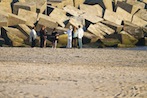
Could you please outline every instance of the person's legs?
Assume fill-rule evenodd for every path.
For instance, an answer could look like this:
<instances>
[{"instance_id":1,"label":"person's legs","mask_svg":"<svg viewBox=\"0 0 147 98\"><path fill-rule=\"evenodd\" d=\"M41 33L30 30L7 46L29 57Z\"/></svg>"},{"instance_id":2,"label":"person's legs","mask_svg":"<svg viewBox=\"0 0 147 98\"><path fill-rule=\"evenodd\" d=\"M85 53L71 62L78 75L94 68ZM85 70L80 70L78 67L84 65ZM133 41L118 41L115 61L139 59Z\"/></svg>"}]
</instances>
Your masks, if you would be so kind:
<instances>
[{"instance_id":1,"label":"person's legs","mask_svg":"<svg viewBox=\"0 0 147 98\"><path fill-rule=\"evenodd\" d=\"M82 48L82 39L78 39L79 47L80 48Z\"/></svg>"},{"instance_id":2,"label":"person's legs","mask_svg":"<svg viewBox=\"0 0 147 98\"><path fill-rule=\"evenodd\" d=\"M69 44L69 48L72 48L72 39L69 39L70 43Z\"/></svg>"},{"instance_id":3,"label":"person's legs","mask_svg":"<svg viewBox=\"0 0 147 98\"><path fill-rule=\"evenodd\" d=\"M55 44L54 48L58 47L57 46L57 40L55 40Z\"/></svg>"},{"instance_id":4,"label":"person's legs","mask_svg":"<svg viewBox=\"0 0 147 98\"><path fill-rule=\"evenodd\" d=\"M31 47L35 47L35 41L32 37L32 43Z\"/></svg>"},{"instance_id":5,"label":"person's legs","mask_svg":"<svg viewBox=\"0 0 147 98\"><path fill-rule=\"evenodd\" d=\"M40 46L42 49L43 45L43 38L40 38Z\"/></svg>"}]
</instances>

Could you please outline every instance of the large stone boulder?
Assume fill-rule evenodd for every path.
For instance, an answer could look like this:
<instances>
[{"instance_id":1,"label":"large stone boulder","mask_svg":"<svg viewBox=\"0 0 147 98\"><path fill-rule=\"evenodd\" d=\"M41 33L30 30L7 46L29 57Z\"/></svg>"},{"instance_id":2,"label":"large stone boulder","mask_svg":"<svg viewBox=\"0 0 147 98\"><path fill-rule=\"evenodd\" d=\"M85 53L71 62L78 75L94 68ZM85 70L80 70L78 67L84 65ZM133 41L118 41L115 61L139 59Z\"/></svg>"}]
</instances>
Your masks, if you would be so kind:
<instances>
[{"instance_id":1,"label":"large stone boulder","mask_svg":"<svg viewBox=\"0 0 147 98\"><path fill-rule=\"evenodd\" d=\"M67 6L63 8L66 12L74 16L79 16L84 13L84 12L78 9L73 6L69 5L67 5Z\"/></svg>"},{"instance_id":2,"label":"large stone boulder","mask_svg":"<svg viewBox=\"0 0 147 98\"><path fill-rule=\"evenodd\" d=\"M122 31L123 27L122 25L119 25L109 21L102 21L100 22L107 26L113 29L114 30L116 30L114 31L118 33Z\"/></svg>"},{"instance_id":3,"label":"large stone boulder","mask_svg":"<svg viewBox=\"0 0 147 98\"><path fill-rule=\"evenodd\" d=\"M26 24L29 26L33 27L37 20L37 13L30 11L25 10L23 9L19 9L18 16L26 19ZM21 22L21 24L22 24L22 23Z\"/></svg>"},{"instance_id":4,"label":"large stone boulder","mask_svg":"<svg viewBox=\"0 0 147 98\"><path fill-rule=\"evenodd\" d=\"M137 16L136 17L134 14L132 23L137 25L141 27L145 27L147 25L147 21L146 21L142 19Z\"/></svg>"},{"instance_id":5,"label":"large stone boulder","mask_svg":"<svg viewBox=\"0 0 147 98\"><path fill-rule=\"evenodd\" d=\"M55 20L61 27L65 27L65 22L69 19L66 15L66 12L63 10L58 8L54 8L53 11L48 15Z\"/></svg>"},{"instance_id":6,"label":"large stone boulder","mask_svg":"<svg viewBox=\"0 0 147 98\"><path fill-rule=\"evenodd\" d=\"M107 10L105 10L104 19L106 20L117 24L120 25L122 24L122 19L120 19L120 17L117 13Z\"/></svg>"},{"instance_id":7,"label":"large stone boulder","mask_svg":"<svg viewBox=\"0 0 147 98\"><path fill-rule=\"evenodd\" d=\"M25 24L26 23L26 19L22 17L20 17L14 14L9 14L8 22L8 26L12 26L20 24Z\"/></svg>"},{"instance_id":8,"label":"large stone boulder","mask_svg":"<svg viewBox=\"0 0 147 98\"><path fill-rule=\"evenodd\" d=\"M132 17L134 17L129 13L123 9L119 7L118 6L116 12L119 16L119 19L131 22L132 21Z\"/></svg>"},{"instance_id":9,"label":"large stone boulder","mask_svg":"<svg viewBox=\"0 0 147 98\"><path fill-rule=\"evenodd\" d=\"M91 5L81 4L80 6L80 10L84 12L85 13L90 14L87 16L95 15L101 17L102 17L103 13L103 9L100 5L96 4L97 5ZM96 12L93 12L94 11Z\"/></svg>"},{"instance_id":10,"label":"large stone boulder","mask_svg":"<svg viewBox=\"0 0 147 98\"><path fill-rule=\"evenodd\" d=\"M25 35L21 33L18 29L7 27L2 27L1 33L2 39L3 37L5 39L5 43L10 46L25 46L25 41L27 38Z\"/></svg>"},{"instance_id":11,"label":"large stone boulder","mask_svg":"<svg viewBox=\"0 0 147 98\"><path fill-rule=\"evenodd\" d=\"M36 12L36 4L33 2L29 3L31 2L18 2L14 4L13 7L13 12L14 14L18 14L18 12L20 8L23 9L34 12Z\"/></svg>"},{"instance_id":12,"label":"large stone boulder","mask_svg":"<svg viewBox=\"0 0 147 98\"><path fill-rule=\"evenodd\" d=\"M67 5L69 5L74 6L73 1L74 0L64 0L60 1L56 2L58 1L49 1L48 4L50 4L50 5L61 9L65 7Z\"/></svg>"},{"instance_id":13,"label":"large stone boulder","mask_svg":"<svg viewBox=\"0 0 147 98\"><path fill-rule=\"evenodd\" d=\"M3 11L8 13L12 13L12 11L10 2L0 2L0 11ZM13 0L11 0L11 1L12 1Z\"/></svg>"},{"instance_id":14,"label":"large stone boulder","mask_svg":"<svg viewBox=\"0 0 147 98\"><path fill-rule=\"evenodd\" d=\"M42 13L46 10L47 6L47 0L26 0L26 2L30 3L31 2L35 2L36 4L36 12L38 13Z\"/></svg>"},{"instance_id":15,"label":"large stone boulder","mask_svg":"<svg viewBox=\"0 0 147 98\"><path fill-rule=\"evenodd\" d=\"M3 26L8 26L8 17L4 15L0 14L0 28Z\"/></svg>"},{"instance_id":16,"label":"large stone boulder","mask_svg":"<svg viewBox=\"0 0 147 98\"><path fill-rule=\"evenodd\" d=\"M103 1L105 8L111 11L113 11L113 9L112 0L103 0Z\"/></svg>"},{"instance_id":17,"label":"large stone boulder","mask_svg":"<svg viewBox=\"0 0 147 98\"><path fill-rule=\"evenodd\" d=\"M98 26L99 25L95 25L91 24L88 28L88 31L96 36L100 39L104 39L104 37L106 34L106 33L100 30Z\"/></svg>"},{"instance_id":18,"label":"large stone boulder","mask_svg":"<svg viewBox=\"0 0 147 98\"><path fill-rule=\"evenodd\" d=\"M57 20L55 20L52 18L46 15L40 14L39 15L39 20L36 27L37 31L41 31L40 30L43 25L47 27L47 30L50 35L55 27L56 28L58 25L56 21Z\"/></svg>"},{"instance_id":19,"label":"large stone boulder","mask_svg":"<svg viewBox=\"0 0 147 98\"><path fill-rule=\"evenodd\" d=\"M146 21L147 21L147 10L145 9L141 9L134 15L136 16Z\"/></svg>"},{"instance_id":20,"label":"large stone boulder","mask_svg":"<svg viewBox=\"0 0 147 98\"><path fill-rule=\"evenodd\" d=\"M85 0L73 0L74 6L74 7L78 8L81 4L83 4Z\"/></svg>"},{"instance_id":21,"label":"large stone boulder","mask_svg":"<svg viewBox=\"0 0 147 98\"><path fill-rule=\"evenodd\" d=\"M136 39L140 39L144 37L144 33L142 28L138 26L133 24L130 22L124 21L124 29L123 30L130 34L132 36L136 38Z\"/></svg>"},{"instance_id":22,"label":"large stone boulder","mask_svg":"<svg viewBox=\"0 0 147 98\"><path fill-rule=\"evenodd\" d=\"M138 41L138 40L126 32L125 31L121 31L123 32L120 32L121 36L121 43L125 45L135 45Z\"/></svg>"}]
</instances>

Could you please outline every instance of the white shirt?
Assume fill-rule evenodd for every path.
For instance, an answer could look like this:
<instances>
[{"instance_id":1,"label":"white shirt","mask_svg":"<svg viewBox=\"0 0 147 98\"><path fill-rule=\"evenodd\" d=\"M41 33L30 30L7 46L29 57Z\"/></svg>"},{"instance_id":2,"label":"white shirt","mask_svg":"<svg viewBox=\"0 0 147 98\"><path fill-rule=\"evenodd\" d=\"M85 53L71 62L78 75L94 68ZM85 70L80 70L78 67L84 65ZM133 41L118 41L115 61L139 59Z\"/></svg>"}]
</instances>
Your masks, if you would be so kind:
<instances>
[{"instance_id":1,"label":"white shirt","mask_svg":"<svg viewBox=\"0 0 147 98\"><path fill-rule=\"evenodd\" d=\"M35 40L37 36L37 34L35 30L33 28L30 33L30 42L32 42L32 38Z\"/></svg>"},{"instance_id":2,"label":"white shirt","mask_svg":"<svg viewBox=\"0 0 147 98\"><path fill-rule=\"evenodd\" d=\"M66 32L63 33L68 34L68 39L72 39L72 29L70 29Z\"/></svg>"},{"instance_id":3,"label":"white shirt","mask_svg":"<svg viewBox=\"0 0 147 98\"><path fill-rule=\"evenodd\" d=\"M84 30L81 28L79 28L78 31L78 38L81 39L82 39L82 38L84 34Z\"/></svg>"}]
</instances>

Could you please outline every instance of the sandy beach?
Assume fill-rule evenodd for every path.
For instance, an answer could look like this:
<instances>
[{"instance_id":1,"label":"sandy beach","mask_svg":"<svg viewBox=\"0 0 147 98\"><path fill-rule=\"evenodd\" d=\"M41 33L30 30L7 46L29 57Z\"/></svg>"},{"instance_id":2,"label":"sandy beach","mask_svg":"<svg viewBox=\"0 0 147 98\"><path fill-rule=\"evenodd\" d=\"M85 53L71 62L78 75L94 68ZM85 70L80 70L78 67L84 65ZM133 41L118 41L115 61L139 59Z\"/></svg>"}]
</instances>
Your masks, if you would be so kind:
<instances>
[{"instance_id":1,"label":"sandy beach","mask_svg":"<svg viewBox=\"0 0 147 98\"><path fill-rule=\"evenodd\" d=\"M115 49L68 49L62 48L58 49L44 48L43 49L39 48L12 48L7 47L3 48L0 48L0 98L147 98L147 52L143 51Z\"/></svg>"}]
</instances>

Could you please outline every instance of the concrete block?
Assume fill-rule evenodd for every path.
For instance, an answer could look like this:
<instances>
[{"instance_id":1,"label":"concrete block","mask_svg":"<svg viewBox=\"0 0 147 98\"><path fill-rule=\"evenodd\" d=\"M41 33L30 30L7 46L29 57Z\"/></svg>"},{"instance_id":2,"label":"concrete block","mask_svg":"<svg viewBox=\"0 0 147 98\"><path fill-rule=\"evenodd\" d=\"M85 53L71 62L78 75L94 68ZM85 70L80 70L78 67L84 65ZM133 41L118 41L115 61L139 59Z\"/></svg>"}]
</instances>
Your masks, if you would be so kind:
<instances>
[{"instance_id":1,"label":"concrete block","mask_svg":"<svg viewBox=\"0 0 147 98\"><path fill-rule=\"evenodd\" d=\"M40 13L39 18L40 16L38 23L36 27L37 31L41 31L40 30L43 25L47 27L47 30L49 34L51 34L53 29L57 27L58 25L56 21L52 18L48 16L44 15L41 15Z\"/></svg>"},{"instance_id":2,"label":"concrete block","mask_svg":"<svg viewBox=\"0 0 147 98\"><path fill-rule=\"evenodd\" d=\"M100 22L111 28L114 30L116 31L114 32L120 33L118 32L122 32L120 31L124 28L123 27L122 25L119 25L109 21L102 21Z\"/></svg>"},{"instance_id":3,"label":"concrete block","mask_svg":"<svg viewBox=\"0 0 147 98\"><path fill-rule=\"evenodd\" d=\"M147 10L145 9L141 9L134 15L137 16L142 19L146 21L147 21Z\"/></svg>"},{"instance_id":4,"label":"concrete block","mask_svg":"<svg viewBox=\"0 0 147 98\"><path fill-rule=\"evenodd\" d=\"M0 2L0 11L3 11L8 13L12 13L11 5L10 2Z\"/></svg>"},{"instance_id":5,"label":"concrete block","mask_svg":"<svg viewBox=\"0 0 147 98\"><path fill-rule=\"evenodd\" d=\"M30 3L26 2L18 2L14 4L13 7L13 13L17 15L20 8L23 9L34 12L36 12L36 4L33 2Z\"/></svg>"},{"instance_id":6,"label":"concrete block","mask_svg":"<svg viewBox=\"0 0 147 98\"><path fill-rule=\"evenodd\" d=\"M105 34L106 36L106 33L100 30L97 26L98 25L94 25L92 24L88 27L88 31L93 34L97 36L99 39L103 39L104 37Z\"/></svg>"},{"instance_id":7,"label":"concrete block","mask_svg":"<svg viewBox=\"0 0 147 98\"><path fill-rule=\"evenodd\" d=\"M102 17L103 12L103 8L99 5L98 4L94 5L90 5L82 4L80 6L80 10L84 12L84 13L88 13L89 15L88 16L92 15L96 15L97 16ZM93 12L94 11L96 12Z\"/></svg>"},{"instance_id":8,"label":"concrete block","mask_svg":"<svg viewBox=\"0 0 147 98\"><path fill-rule=\"evenodd\" d=\"M134 15L133 18L133 19L132 23L137 25L141 27L145 27L147 25L147 21L145 21L142 19Z\"/></svg>"},{"instance_id":9,"label":"concrete block","mask_svg":"<svg viewBox=\"0 0 147 98\"><path fill-rule=\"evenodd\" d=\"M131 13L132 15L138 11L140 9L144 9L145 7L145 3L139 2L140 1L135 1L129 0L131 1L127 1L127 3L133 6Z\"/></svg>"},{"instance_id":10,"label":"concrete block","mask_svg":"<svg viewBox=\"0 0 147 98\"><path fill-rule=\"evenodd\" d=\"M131 22L132 21L132 17L134 17L129 13L123 9L119 7L118 6L116 12L119 16L119 19Z\"/></svg>"},{"instance_id":11,"label":"concrete block","mask_svg":"<svg viewBox=\"0 0 147 98\"><path fill-rule=\"evenodd\" d=\"M107 26L101 23L97 23L96 26L97 24L97 28L98 28L102 31L108 34L108 35L116 33L114 32L116 31Z\"/></svg>"},{"instance_id":12,"label":"concrete block","mask_svg":"<svg viewBox=\"0 0 147 98\"><path fill-rule=\"evenodd\" d=\"M84 12L70 5L67 5L67 6L63 8L66 12L74 16L79 16L84 13Z\"/></svg>"},{"instance_id":13,"label":"concrete block","mask_svg":"<svg viewBox=\"0 0 147 98\"><path fill-rule=\"evenodd\" d=\"M97 16L93 14L89 15L89 13L86 13L79 16L91 22L92 23L97 23L104 20L104 19Z\"/></svg>"},{"instance_id":14,"label":"concrete block","mask_svg":"<svg viewBox=\"0 0 147 98\"><path fill-rule=\"evenodd\" d=\"M121 31L123 32L120 32L121 36L121 43L127 45L135 45L138 41L138 40L126 32L125 31Z\"/></svg>"},{"instance_id":15,"label":"concrete block","mask_svg":"<svg viewBox=\"0 0 147 98\"><path fill-rule=\"evenodd\" d=\"M77 29L79 25L83 26L83 24L79 21L77 21L79 20L75 18L71 18L69 21L69 22L66 26L66 28L69 28L70 25L75 26Z\"/></svg>"},{"instance_id":16,"label":"concrete block","mask_svg":"<svg viewBox=\"0 0 147 98\"><path fill-rule=\"evenodd\" d=\"M133 15L135 13L140 9L144 9L145 8L145 4L141 2L136 1L138 2L134 2L130 1L132 2L129 2L125 3L127 2L122 2L118 1L117 3L117 7L118 6L125 10Z\"/></svg>"},{"instance_id":17,"label":"concrete block","mask_svg":"<svg viewBox=\"0 0 147 98\"><path fill-rule=\"evenodd\" d=\"M113 11L112 0L103 0L103 2L105 6L105 8L111 11Z\"/></svg>"},{"instance_id":18,"label":"concrete block","mask_svg":"<svg viewBox=\"0 0 147 98\"><path fill-rule=\"evenodd\" d=\"M63 8L67 5L69 5L74 6L73 1L74 0L62 0L62 2L48 2L48 4L51 4L49 5L59 8L63 9L61 8Z\"/></svg>"},{"instance_id":19,"label":"concrete block","mask_svg":"<svg viewBox=\"0 0 147 98\"><path fill-rule=\"evenodd\" d=\"M0 15L0 28L3 26L8 26L8 17L1 14Z\"/></svg>"},{"instance_id":20,"label":"concrete block","mask_svg":"<svg viewBox=\"0 0 147 98\"><path fill-rule=\"evenodd\" d=\"M21 17L25 18L26 20L26 24L29 26L33 27L34 26L34 22L35 24L37 20L37 13L29 11L23 9L19 9L18 16Z\"/></svg>"},{"instance_id":21,"label":"concrete block","mask_svg":"<svg viewBox=\"0 0 147 98\"><path fill-rule=\"evenodd\" d=\"M124 29L122 29L137 39L143 38L144 37L144 33L142 28L137 26L138 25L135 25L130 22L124 21Z\"/></svg>"},{"instance_id":22,"label":"concrete block","mask_svg":"<svg viewBox=\"0 0 147 98\"><path fill-rule=\"evenodd\" d=\"M18 24L17 27L17 29L21 31L23 34L29 38L29 37L31 30L26 24Z\"/></svg>"},{"instance_id":23,"label":"concrete block","mask_svg":"<svg viewBox=\"0 0 147 98\"><path fill-rule=\"evenodd\" d=\"M26 2L31 3L36 3L36 12L39 13L43 13L47 7L47 0L25 0Z\"/></svg>"},{"instance_id":24,"label":"concrete block","mask_svg":"<svg viewBox=\"0 0 147 98\"><path fill-rule=\"evenodd\" d=\"M24 41L28 38L26 36L21 33L18 29L7 27L2 27L2 35L1 33L3 39L4 38L5 39L5 43L8 45L13 46L24 46L25 45Z\"/></svg>"},{"instance_id":25,"label":"concrete block","mask_svg":"<svg viewBox=\"0 0 147 98\"><path fill-rule=\"evenodd\" d=\"M68 20L69 19L66 15L66 12L63 10L58 8L54 8L52 12L51 12L49 16L55 20L56 20L56 21L61 27L65 27L65 26L64 22Z\"/></svg>"},{"instance_id":26,"label":"concrete block","mask_svg":"<svg viewBox=\"0 0 147 98\"><path fill-rule=\"evenodd\" d=\"M84 4L85 0L73 0L74 6L74 7L78 8L81 4Z\"/></svg>"},{"instance_id":27,"label":"concrete block","mask_svg":"<svg viewBox=\"0 0 147 98\"><path fill-rule=\"evenodd\" d=\"M120 25L122 24L122 20L121 20L119 15L114 12L107 10L105 10L104 19L117 24Z\"/></svg>"},{"instance_id":28,"label":"concrete block","mask_svg":"<svg viewBox=\"0 0 147 98\"><path fill-rule=\"evenodd\" d=\"M26 23L26 19L21 17L14 14L9 14L8 22L8 26L12 26L20 24L25 24Z\"/></svg>"}]
</instances>

